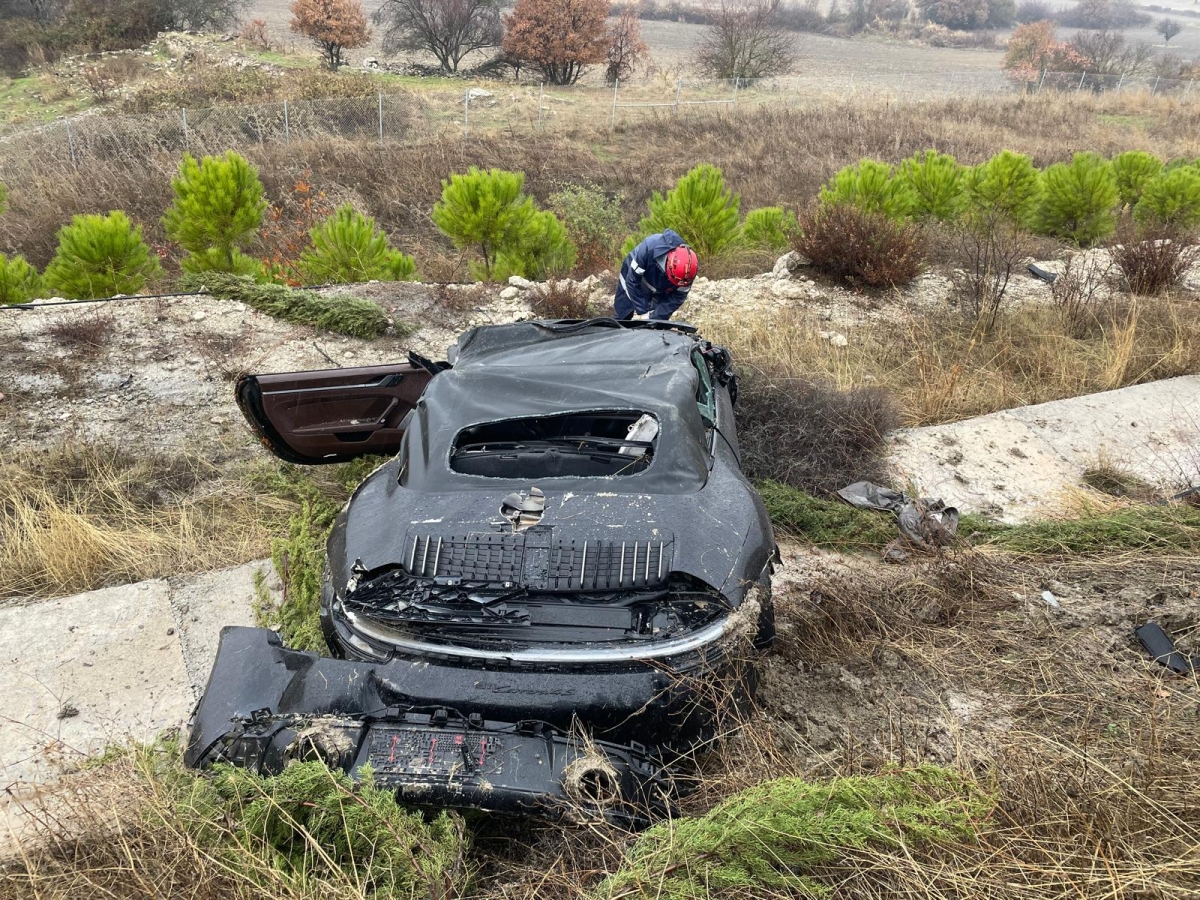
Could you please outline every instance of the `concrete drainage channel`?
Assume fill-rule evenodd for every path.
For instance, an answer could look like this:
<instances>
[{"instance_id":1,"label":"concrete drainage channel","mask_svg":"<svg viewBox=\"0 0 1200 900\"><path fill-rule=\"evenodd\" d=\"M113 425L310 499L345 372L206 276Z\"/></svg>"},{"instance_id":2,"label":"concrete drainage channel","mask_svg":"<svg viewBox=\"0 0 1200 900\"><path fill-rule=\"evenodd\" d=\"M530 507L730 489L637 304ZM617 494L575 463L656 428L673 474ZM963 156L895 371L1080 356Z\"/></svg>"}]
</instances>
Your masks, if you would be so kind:
<instances>
[{"instance_id":1,"label":"concrete drainage channel","mask_svg":"<svg viewBox=\"0 0 1200 900\"><path fill-rule=\"evenodd\" d=\"M220 629L226 625L252 625L256 573L261 572L267 588L278 597L279 583L269 560L201 575L153 580L56 599L8 605L0 609L0 682L5 686L0 701L0 779L6 791L0 802L0 851L20 832L20 804L36 796L38 789L86 756L132 739L147 740L184 724L205 683L216 652Z\"/></svg>"}]
</instances>

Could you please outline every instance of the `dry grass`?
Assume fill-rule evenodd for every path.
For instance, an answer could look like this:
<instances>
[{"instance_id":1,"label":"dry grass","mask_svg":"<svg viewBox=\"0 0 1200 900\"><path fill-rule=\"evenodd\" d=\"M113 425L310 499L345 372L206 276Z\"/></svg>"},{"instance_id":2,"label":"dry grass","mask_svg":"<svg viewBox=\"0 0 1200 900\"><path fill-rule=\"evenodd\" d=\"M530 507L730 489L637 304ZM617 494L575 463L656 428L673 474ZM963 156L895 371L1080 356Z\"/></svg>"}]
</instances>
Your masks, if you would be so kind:
<instances>
[{"instance_id":1,"label":"dry grass","mask_svg":"<svg viewBox=\"0 0 1200 900\"><path fill-rule=\"evenodd\" d=\"M0 457L0 597L19 595L56 596L150 578L207 571L269 556L272 535L295 505L259 494L234 480L223 478L217 468L200 457L134 456L114 448L75 445L49 454L16 454Z\"/></svg>"},{"instance_id":2,"label":"dry grass","mask_svg":"<svg viewBox=\"0 0 1200 900\"><path fill-rule=\"evenodd\" d=\"M843 389L864 385L886 386L898 399L906 425L925 425L953 421L1012 407L1087 394L1200 371L1200 305L1189 301L1178 303L1146 299L1117 310L1088 337L1074 337L1056 310L1027 304L1001 320L985 340L971 324L947 311L917 315L904 322L862 326L846 331L849 346L839 349L819 335L828 325L802 310L786 309L773 314L705 327L706 337L729 347L741 365L771 369L787 377L819 379Z\"/></svg>"}]
</instances>

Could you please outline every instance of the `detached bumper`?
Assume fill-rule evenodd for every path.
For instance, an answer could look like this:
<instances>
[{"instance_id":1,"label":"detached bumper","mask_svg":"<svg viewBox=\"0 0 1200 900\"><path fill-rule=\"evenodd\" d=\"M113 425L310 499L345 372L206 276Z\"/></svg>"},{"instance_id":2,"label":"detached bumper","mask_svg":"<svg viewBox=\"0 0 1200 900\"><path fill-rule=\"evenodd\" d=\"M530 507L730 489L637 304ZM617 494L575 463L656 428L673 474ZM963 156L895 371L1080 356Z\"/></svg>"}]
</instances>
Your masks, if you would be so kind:
<instances>
[{"instance_id":1,"label":"detached bumper","mask_svg":"<svg viewBox=\"0 0 1200 900\"><path fill-rule=\"evenodd\" d=\"M224 761L273 775L294 761L317 758L356 777L368 764L377 784L394 788L402 799L413 803L573 819L606 818L634 823L663 814L671 780L660 745L647 747L633 741L592 740L545 719L500 715L516 704L539 707L536 693L519 694L534 684L513 673L456 668L425 661L375 664L337 660L283 648L276 633L265 629L225 628L206 691L193 716L185 756L187 765L201 767ZM656 684L646 672L581 675L594 686L612 680L616 699L635 700ZM578 702L582 714L596 698L576 697L571 676L530 673L525 678L540 678L560 685L555 705L569 710ZM637 716L640 707L617 704L608 715ZM432 703L426 696L435 691L442 699ZM496 702L478 702L487 695Z\"/></svg>"}]
</instances>

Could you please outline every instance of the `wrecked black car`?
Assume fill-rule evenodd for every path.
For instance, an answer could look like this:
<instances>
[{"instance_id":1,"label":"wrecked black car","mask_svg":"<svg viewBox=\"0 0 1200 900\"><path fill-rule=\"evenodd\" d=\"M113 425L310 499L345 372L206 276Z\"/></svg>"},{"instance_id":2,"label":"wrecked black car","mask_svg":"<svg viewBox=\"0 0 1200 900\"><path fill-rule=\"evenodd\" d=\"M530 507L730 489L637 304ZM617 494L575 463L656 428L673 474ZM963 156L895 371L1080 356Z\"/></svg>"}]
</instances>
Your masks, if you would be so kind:
<instances>
[{"instance_id":1,"label":"wrecked black car","mask_svg":"<svg viewBox=\"0 0 1200 900\"><path fill-rule=\"evenodd\" d=\"M561 817L641 821L669 810L681 761L715 734L722 711L746 705L754 690L754 658L775 636L769 583L776 551L763 501L740 471L733 413L736 383L728 353L698 338L690 326L600 319L580 322L528 322L475 328L462 335L443 364L416 357L397 365L243 377L237 387L240 406L263 441L283 459L309 464L346 461L368 453L396 454L362 483L332 526L322 592L321 622L332 658L285 648L272 630L225 628L207 688L193 717L186 759L194 767L224 761L275 774L292 761L317 757L354 775L369 766L375 780L413 803Z\"/></svg>"}]
</instances>

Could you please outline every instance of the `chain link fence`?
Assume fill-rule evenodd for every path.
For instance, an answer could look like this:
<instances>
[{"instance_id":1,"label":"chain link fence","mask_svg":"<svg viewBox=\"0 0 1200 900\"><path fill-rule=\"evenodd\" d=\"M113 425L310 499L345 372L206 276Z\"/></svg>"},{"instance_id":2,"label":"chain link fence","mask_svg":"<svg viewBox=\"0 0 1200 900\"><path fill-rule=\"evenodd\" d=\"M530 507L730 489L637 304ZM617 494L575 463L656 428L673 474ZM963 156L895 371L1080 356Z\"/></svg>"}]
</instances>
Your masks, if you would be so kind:
<instances>
[{"instance_id":1,"label":"chain link fence","mask_svg":"<svg viewBox=\"0 0 1200 900\"><path fill-rule=\"evenodd\" d=\"M19 177L21 169L80 165L86 160L138 160L157 153L217 153L249 146L284 145L324 137L384 143L409 140L430 133L460 132L465 136L500 129L522 132L616 129L648 119L768 106L797 108L839 101L919 102L954 97L1024 93L1082 95L1120 92L1187 97L1193 92L1193 81L1154 77L1044 72L1034 84L1015 82L1000 72L960 71L937 75L888 71L841 76L807 75L773 79L712 81L655 79L612 85L554 87L543 84L503 82L431 87L363 97L289 101L136 114L111 113L97 110L0 137L0 177Z\"/></svg>"}]
</instances>

